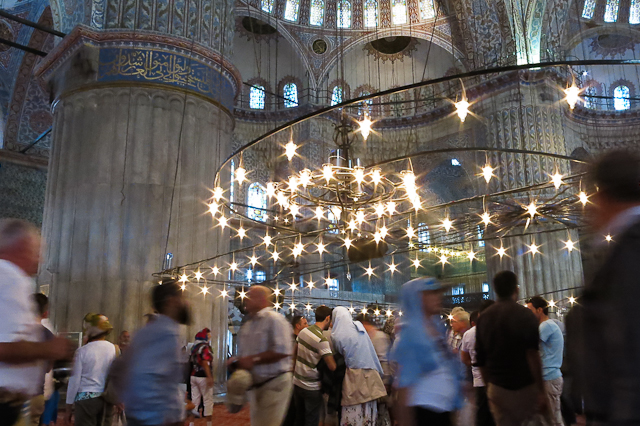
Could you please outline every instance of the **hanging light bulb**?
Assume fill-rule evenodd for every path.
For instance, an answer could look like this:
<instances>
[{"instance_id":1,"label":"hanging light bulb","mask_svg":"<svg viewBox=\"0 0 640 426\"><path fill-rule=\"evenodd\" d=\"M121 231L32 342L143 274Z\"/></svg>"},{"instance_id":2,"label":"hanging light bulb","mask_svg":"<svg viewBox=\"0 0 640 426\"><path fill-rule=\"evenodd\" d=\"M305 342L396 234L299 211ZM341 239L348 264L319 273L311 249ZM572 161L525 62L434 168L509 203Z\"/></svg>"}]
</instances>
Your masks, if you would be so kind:
<instances>
[{"instance_id":1,"label":"hanging light bulb","mask_svg":"<svg viewBox=\"0 0 640 426\"><path fill-rule=\"evenodd\" d=\"M575 243L570 239L566 241L564 241L565 247L564 247L568 252L572 252L572 251L575 247Z\"/></svg>"},{"instance_id":2,"label":"hanging light bulb","mask_svg":"<svg viewBox=\"0 0 640 426\"><path fill-rule=\"evenodd\" d=\"M570 296L569 298L569 302L571 305L575 304L576 300L574 296Z\"/></svg>"},{"instance_id":3,"label":"hanging light bulb","mask_svg":"<svg viewBox=\"0 0 640 426\"><path fill-rule=\"evenodd\" d=\"M352 244L352 240L348 237L345 237L344 242L345 247L348 249L350 248Z\"/></svg>"},{"instance_id":4,"label":"hanging light bulb","mask_svg":"<svg viewBox=\"0 0 640 426\"><path fill-rule=\"evenodd\" d=\"M328 184L333 177L333 166L330 164L324 164L323 167L323 176Z\"/></svg>"},{"instance_id":5,"label":"hanging light bulb","mask_svg":"<svg viewBox=\"0 0 640 426\"><path fill-rule=\"evenodd\" d=\"M348 309L351 314L353 315L355 312L355 308L353 308L352 304Z\"/></svg>"},{"instance_id":6,"label":"hanging light bulb","mask_svg":"<svg viewBox=\"0 0 640 426\"><path fill-rule=\"evenodd\" d=\"M224 192L224 190L220 187L215 187L214 190L213 196L216 201L220 201L222 199Z\"/></svg>"},{"instance_id":7,"label":"hanging light bulb","mask_svg":"<svg viewBox=\"0 0 640 426\"><path fill-rule=\"evenodd\" d=\"M279 258L279 253L276 251L275 250L272 254L272 258L274 262L278 262L277 261Z\"/></svg>"},{"instance_id":8,"label":"hanging light bulb","mask_svg":"<svg viewBox=\"0 0 640 426\"><path fill-rule=\"evenodd\" d=\"M388 271L392 272L390 273L392 274L397 271L397 266L394 262L393 259L391 263L392 264L388 264Z\"/></svg>"},{"instance_id":9,"label":"hanging light bulb","mask_svg":"<svg viewBox=\"0 0 640 426\"><path fill-rule=\"evenodd\" d=\"M386 227L386 226L383 225L379 230L381 238L383 238L383 239L388 235L388 231Z\"/></svg>"},{"instance_id":10,"label":"hanging light bulb","mask_svg":"<svg viewBox=\"0 0 640 426\"><path fill-rule=\"evenodd\" d=\"M366 141L371 131L371 128L373 123L369 118L369 117L365 115L364 119L359 122L359 130L363 137L365 141Z\"/></svg>"},{"instance_id":11,"label":"hanging light bulb","mask_svg":"<svg viewBox=\"0 0 640 426\"><path fill-rule=\"evenodd\" d=\"M325 250L325 246L322 241L321 241L316 244L317 248L317 252L320 254L322 254Z\"/></svg>"},{"instance_id":12,"label":"hanging light bulb","mask_svg":"<svg viewBox=\"0 0 640 426\"><path fill-rule=\"evenodd\" d=\"M417 269L421 267L421 265L420 261L417 257L412 261L414 268L416 268Z\"/></svg>"},{"instance_id":13,"label":"hanging light bulb","mask_svg":"<svg viewBox=\"0 0 640 426\"><path fill-rule=\"evenodd\" d=\"M467 100L468 99L464 98L454 104L456 109L456 112L461 122L465 122L465 120L469 112L469 108L470 104Z\"/></svg>"},{"instance_id":14,"label":"hanging light bulb","mask_svg":"<svg viewBox=\"0 0 640 426\"><path fill-rule=\"evenodd\" d=\"M491 166L487 164L482 169L482 174L487 184L488 183L494 175L493 172L495 169L491 167Z\"/></svg>"},{"instance_id":15,"label":"hanging light bulb","mask_svg":"<svg viewBox=\"0 0 640 426\"><path fill-rule=\"evenodd\" d=\"M452 221L448 218L450 217L446 217L443 221L442 219L442 226L445 228L446 232L449 232L452 226Z\"/></svg>"},{"instance_id":16,"label":"hanging light bulb","mask_svg":"<svg viewBox=\"0 0 640 426\"><path fill-rule=\"evenodd\" d=\"M315 283L312 281L308 281L307 284L307 286L310 290L314 288Z\"/></svg>"},{"instance_id":17,"label":"hanging light bulb","mask_svg":"<svg viewBox=\"0 0 640 426\"><path fill-rule=\"evenodd\" d=\"M365 307L363 307L361 311L361 313L366 315L368 313L368 309Z\"/></svg>"},{"instance_id":18,"label":"hanging light bulb","mask_svg":"<svg viewBox=\"0 0 640 426\"><path fill-rule=\"evenodd\" d=\"M361 224L363 223L365 219L365 215L364 211L360 210L356 213L356 223Z\"/></svg>"},{"instance_id":19,"label":"hanging light bulb","mask_svg":"<svg viewBox=\"0 0 640 426\"><path fill-rule=\"evenodd\" d=\"M374 168L371 173L371 177L372 181L375 185L380 184L382 178L381 175L381 170L377 168Z\"/></svg>"},{"instance_id":20,"label":"hanging light bulb","mask_svg":"<svg viewBox=\"0 0 640 426\"><path fill-rule=\"evenodd\" d=\"M439 262L437 263L441 263L443 266L443 268L445 264L448 263L448 257L444 254L442 254L439 258Z\"/></svg>"},{"instance_id":21,"label":"hanging light bulb","mask_svg":"<svg viewBox=\"0 0 640 426\"><path fill-rule=\"evenodd\" d=\"M287 158L290 162L294 157L296 155L296 151L298 147L296 144L295 145L291 139L285 146L285 153L287 157Z\"/></svg>"},{"instance_id":22,"label":"hanging light bulb","mask_svg":"<svg viewBox=\"0 0 640 426\"><path fill-rule=\"evenodd\" d=\"M389 308L386 312L387 317L391 317L393 313L392 312Z\"/></svg>"},{"instance_id":23,"label":"hanging light bulb","mask_svg":"<svg viewBox=\"0 0 640 426\"><path fill-rule=\"evenodd\" d=\"M476 253L471 250L471 251L468 252L467 257L469 260L470 261L474 261L472 260L476 259Z\"/></svg>"},{"instance_id":24,"label":"hanging light bulb","mask_svg":"<svg viewBox=\"0 0 640 426\"><path fill-rule=\"evenodd\" d=\"M198 281L202 279L203 277L203 273L199 270L197 270L194 274L195 279Z\"/></svg>"},{"instance_id":25,"label":"hanging light bulb","mask_svg":"<svg viewBox=\"0 0 640 426\"><path fill-rule=\"evenodd\" d=\"M185 283L188 282L188 277L184 272L180 277L179 282Z\"/></svg>"},{"instance_id":26,"label":"hanging light bulb","mask_svg":"<svg viewBox=\"0 0 640 426\"><path fill-rule=\"evenodd\" d=\"M227 290L225 289L224 289L220 291L220 296L224 298L228 297L228 295L229 295Z\"/></svg>"},{"instance_id":27,"label":"hanging light bulb","mask_svg":"<svg viewBox=\"0 0 640 426\"><path fill-rule=\"evenodd\" d=\"M412 226L409 226L406 231L407 236L410 240L411 239L415 237L415 231Z\"/></svg>"},{"instance_id":28,"label":"hanging light bulb","mask_svg":"<svg viewBox=\"0 0 640 426\"><path fill-rule=\"evenodd\" d=\"M527 212L531 217L532 218L538 213L537 211L537 207L534 201L531 203L526 208Z\"/></svg>"},{"instance_id":29,"label":"hanging light bulb","mask_svg":"<svg viewBox=\"0 0 640 426\"><path fill-rule=\"evenodd\" d=\"M215 265L212 269L212 273L214 274L214 277L218 275L220 273L220 269L216 266Z\"/></svg>"},{"instance_id":30,"label":"hanging light bulb","mask_svg":"<svg viewBox=\"0 0 640 426\"><path fill-rule=\"evenodd\" d=\"M312 309L312 305L309 303L308 302L306 306L305 304L305 308L308 312L309 311Z\"/></svg>"},{"instance_id":31,"label":"hanging light bulb","mask_svg":"<svg viewBox=\"0 0 640 426\"><path fill-rule=\"evenodd\" d=\"M293 203L289 205L290 213L294 218L298 215L299 211L299 206L296 204Z\"/></svg>"},{"instance_id":32,"label":"hanging light bulb","mask_svg":"<svg viewBox=\"0 0 640 426\"><path fill-rule=\"evenodd\" d=\"M563 90L566 96L565 98L571 110L573 110L579 99L580 92L581 92L579 88L573 82L572 86L569 87Z\"/></svg>"},{"instance_id":33,"label":"hanging light bulb","mask_svg":"<svg viewBox=\"0 0 640 426\"><path fill-rule=\"evenodd\" d=\"M315 217L319 220L323 219L324 215L323 209L319 206L315 208Z\"/></svg>"},{"instance_id":34,"label":"hanging light bulb","mask_svg":"<svg viewBox=\"0 0 640 426\"><path fill-rule=\"evenodd\" d=\"M564 176L556 172L554 175L550 175L551 177L551 181L554 185L556 189L560 189L558 188L564 183L562 179L563 177Z\"/></svg>"},{"instance_id":35,"label":"hanging light bulb","mask_svg":"<svg viewBox=\"0 0 640 426\"><path fill-rule=\"evenodd\" d=\"M213 216L215 216L218 211L219 206L217 202L214 201L209 204L208 205L209 210L207 211Z\"/></svg>"},{"instance_id":36,"label":"hanging light bulb","mask_svg":"<svg viewBox=\"0 0 640 426\"><path fill-rule=\"evenodd\" d=\"M583 191L582 190L579 194L579 201L584 205L582 206L586 206L587 202L588 202L588 198L587 194Z\"/></svg>"},{"instance_id":37,"label":"hanging light bulb","mask_svg":"<svg viewBox=\"0 0 640 426\"><path fill-rule=\"evenodd\" d=\"M235 176L237 181L241 186L246 179L246 171L242 165L240 165L235 171Z\"/></svg>"},{"instance_id":38,"label":"hanging light bulb","mask_svg":"<svg viewBox=\"0 0 640 426\"><path fill-rule=\"evenodd\" d=\"M255 255L255 254L251 256L250 261L250 263L254 268L258 261L258 259Z\"/></svg>"},{"instance_id":39,"label":"hanging light bulb","mask_svg":"<svg viewBox=\"0 0 640 426\"><path fill-rule=\"evenodd\" d=\"M267 245L267 247L271 244L272 240L272 237L268 234L263 237L263 241L266 247Z\"/></svg>"},{"instance_id":40,"label":"hanging light bulb","mask_svg":"<svg viewBox=\"0 0 640 426\"><path fill-rule=\"evenodd\" d=\"M386 205L386 209L389 215L393 215L395 212L396 207L396 203L393 201L389 201Z\"/></svg>"},{"instance_id":41,"label":"hanging light bulb","mask_svg":"<svg viewBox=\"0 0 640 426\"><path fill-rule=\"evenodd\" d=\"M380 310L379 309L375 309L374 311L374 315L377 316L381 315L380 314Z\"/></svg>"},{"instance_id":42,"label":"hanging light bulb","mask_svg":"<svg viewBox=\"0 0 640 426\"><path fill-rule=\"evenodd\" d=\"M303 188L306 188L311 181L311 173L309 169L303 169L300 173L300 177L299 181Z\"/></svg>"},{"instance_id":43,"label":"hanging light bulb","mask_svg":"<svg viewBox=\"0 0 640 426\"><path fill-rule=\"evenodd\" d=\"M241 291L239 293L239 297L243 300L247 297L247 293L244 289L244 286Z\"/></svg>"},{"instance_id":44,"label":"hanging light bulb","mask_svg":"<svg viewBox=\"0 0 640 426\"><path fill-rule=\"evenodd\" d=\"M374 234L374 240L376 243L377 245L381 240L381 236L379 231L376 231Z\"/></svg>"},{"instance_id":45,"label":"hanging light bulb","mask_svg":"<svg viewBox=\"0 0 640 426\"><path fill-rule=\"evenodd\" d=\"M242 240L243 240L246 235L246 230L242 227L241 227L237 230L237 234L241 241Z\"/></svg>"},{"instance_id":46,"label":"hanging light bulb","mask_svg":"<svg viewBox=\"0 0 640 426\"><path fill-rule=\"evenodd\" d=\"M364 173L364 167L359 166L355 166L354 169L353 173L355 181L359 184L363 183L365 174Z\"/></svg>"},{"instance_id":47,"label":"hanging light bulb","mask_svg":"<svg viewBox=\"0 0 640 426\"><path fill-rule=\"evenodd\" d=\"M416 193L411 199L411 201L415 211L417 212L421 207L421 201L419 195Z\"/></svg>"},{"instance_id":48,"label":"hanging light bulb","mask_svg":"<svg viewBox=\"0 0 640 426\"><path fill-rule=\"evenodd\" d=\"M540 253L539 248L541 246L537 246L535 243L531 243L533 244L526 246L530 249L529 250L528 252L532 254L532 255L534 258L536 254Z\"/></svg>"},{"instance_id":49,"label":"hanging light bulb","mask_svg":"<svg viewBox=\"0 0 640 426\"><path fill-rule=\"evenodd\" d=\"M500 259L506 254L506 250L502 245L501 247L497 249L497 255L499 255Z\"/></svg>"},{"instance_id":50,"label":"hanging light bulb","mask_svg":"<svg viewBox=\"0 0 640 426\"><path fill-rule=\"evenodd\" d=\"M415 176L412 170L406 170L401 172L404 187L406 192L411 196L415 194L416 192Z\"/></svg>"},{"instance_id":51,"label":"hanging light bulb","mask_svg":"<svg viewBox=\"0 0 640 426\"><path fill-rule=\"evenodd\" d=\"M610 242L612 241L612 236L609 234L605 236L605 241Z\"/></svg>"},{"instance_id":52,"label":"hanging light bulb","mask_svg":"<svg viewBox=\"0 0 640 426\"><path fill-rule=\"evenodd\" d=\"M218 220L220 226L224 231L224 229L227 225L227 218L225 216L221 216Z\"/></svg>"},{"instance_id":53,"label":"hanging light bulb","mask_svg":"<svg viewBox=\"0 0 640 426\"><path fill-rule=\"evenodd\" d=\"M376 216L381 217L384 215L385 208L383 204L382 203L378 203L375 207Z\"/></svg>"},{"instance_id":54,"label":"hanging light bulb","mask_svg":"<svg viewBox=\"0 0 640 426\"><path fill-rule=\"evenodd\" d=\"M487 212L486 211L480 216L481 218L483 223L487 226L491 223L491 215Z\"/></svg>"},{"instance_id":55,"label":"hanging light bulb","mask_svg":"<svg viewBox=\"0 0 640 426\"><path fill-rule=\"evenodd\" d=\"M269 197L273 197L275 195L276 191L275 186L273 182L268 182L266 186L266 190L267 194Z\"/></svg>"},{"instance_id":56,"label":"hanging light bulb","mask_svg":"<svg viewBox=\"0 0 640 426\"><path fill-rule=\"evenodd\" d=\"M293 176L289 176L288 183L289 187L289 191L294 192L297 190L299 182L296 176L292 175Z\"/></svg>"}]
</instances>

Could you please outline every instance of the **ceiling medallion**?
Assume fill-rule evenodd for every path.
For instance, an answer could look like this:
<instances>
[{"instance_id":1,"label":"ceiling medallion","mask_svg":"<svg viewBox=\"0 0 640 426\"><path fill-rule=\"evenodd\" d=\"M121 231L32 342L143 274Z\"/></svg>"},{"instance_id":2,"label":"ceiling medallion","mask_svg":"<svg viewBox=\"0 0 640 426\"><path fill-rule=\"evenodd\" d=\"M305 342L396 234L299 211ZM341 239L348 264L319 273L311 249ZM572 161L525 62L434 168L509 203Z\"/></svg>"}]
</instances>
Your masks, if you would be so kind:
<instances>
[{"instance_id":1,"label":"ceiling medallion","mask_svg":"<svg viewBox=\"0 0 640 426\"><path fill-rule=\"evenodd\" d=\"M328 47L326 41L322 39L316 39L312 44L312 48L313 52L319 55L321 55L325 53L326 52Z\"/></svg>"}]
</instances>

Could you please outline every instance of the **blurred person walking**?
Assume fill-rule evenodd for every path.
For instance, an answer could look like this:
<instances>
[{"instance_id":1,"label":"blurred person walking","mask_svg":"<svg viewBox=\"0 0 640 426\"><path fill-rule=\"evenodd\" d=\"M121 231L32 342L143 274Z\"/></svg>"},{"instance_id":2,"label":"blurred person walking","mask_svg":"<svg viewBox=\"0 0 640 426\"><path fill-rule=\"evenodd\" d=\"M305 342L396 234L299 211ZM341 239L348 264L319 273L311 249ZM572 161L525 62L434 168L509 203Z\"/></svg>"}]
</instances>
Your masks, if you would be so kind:
<instances>
[{"instance_id":1,"label":"blurred person walking","mask_svg":"<svg viewBox=\"0 0 640 426\"><path fill-rule=\"evenodd\" d=\"M291 324L293 328L293 338L294 350L297 346L297 338L300 332L308 327L308 321L304 316L300 315L294 315L291 321ZM283 422L281 426L295 426L296 408L294 400L295 388L294 384L294 389L287 413ZM295 355L292 360L295 364Z\"/></svg>"},{"instance_id":2,"label":"blurred person walking","mask_svg":"<svg viewBox=\"0 0 640 426\"><path fill-rule=\"evenodd\" d=\"M177 282L172 279L165 279L162 284L155 286L152 291L152 306L159 314L144 327L136 333L122 359L124 372L121 384L121 390L128 426L155 426L182 425L185 394L181 385L184 380L184 374L181 353L180 325L190 324L190 309Z\"/></svg>"},{"instance_id":3,"label":"blurred person walking","mask_svg":"<svg viewBox=\"0 0 640 426\"><path fill-rule=\"evenodd\" d=\"M577 345L568 347L568 352L581 358L575 363L581 369L574 371L576 382L584 402L584 407L588 422L595 425L640 425L640 329L629 317L629 313L637 311L637 301L640 297L640 287L637 282L640 275L640 263L638 259L640 252L640 157L636 152L614 151L604 155L595 162L590 171L590 179L598 190L590 198L590 204L592 227L606 255L603 263L591 282L587 283L580 301L580 314L576 317L578 328L568 328L568 340ZM605 235L611 235L611 243L605 241Z\"/></svg>"},{"instance_id":4,"label":"blurred person walking","mask_svg":"<svg viewBox=\"0 0 640 426\"><path fill-rule=\"evenodd\" d=\"M42 340L43 334L35 312L32 298L32 283L30 276L35 275L38 269L40 246L40 238L37 228L28 222L16 219L0 219L0 426L11 426L17 423L23 404L31 397L37 395L40 391L42 368L42 361L51 361L71 358L73 354L73 346L66 338L55 337L47 341Z\"/></svg>"},{"instance_id":5,"label":"blurred person walking","mask_svg":"<svg viewBox=\"0 0 640 426\"><path fill-rule=\"evenodd\" d=\"M373 345L362 323L353 320L351 315L347 309L343 307L333 308L331 338L335 351L343 356L347 368L343 382L342 389L340 426L375 426L378 417L377 400L387 395L382 378L384 374Z\"/></svg>"},{"instance_id":6,"label":"blurred person walking","mask_svg":"<svg viewBox=\"0 0 640 426\"><path fill-rule=\"evenodd\" d=\"M214 404L213 391L214 382L211 364L213 360L213 353L210 345L211 335L210 329L206 328L196 334L195 339L195 343L192 348L189 360L192 367L190 375L191 397L191 401L195 406L195 412L202 403L203 409L203 414L207 421L207 426L211 426L211 418Z\"/></svg>"},{"instance_id":7,"label":"blurred person walking","mask_svg":"<svg viewBox=\"0 0 640 426\"><path fill-rule=\"evenodd\" d=\"M415 279L404 284L401 290L401 304L404 315L401 329L392 350L392 359L398 363L398 372L395 385L398 393L396 416L400 426L451 426L453 422L453 413L462 407L464 398L462 386L464 375L463 366L451 350L447 342L446 329L440 319L442 308L442 287L434 278L424 277Z\"/></svg>"},{"instance_id":8,"label":"blurred person walking","mask_svg":"<svg viewBox=\"0 0 640 426\"><path fill-rule=\"evenodd\" d=\"M464 364L471 367L473 380L473 385L475 392L475 402L476 414L475 418L476 426L494 426L495 424L491 413L487 396L486 387L480 369L476 364L476 342L477 320L483 311L493 304L494 300L484 300L480 306L479 310L474 312L470 316L470 323L472 327L464 334L460 351L461 359Z\"/></svg>"},{"instance_id":9,"label":"blurred person walking","mask_svg":"<svg viewBox=\"0 0 640 426\"><path fill-rule=\"evenodd\" d=\"M245 308L250 318L241 328L238 334L238 360L229 360L238 368L250 371L253 379L253 387L249 394L251 426L281 426L290 402L293 388L291 367L292 363L290 358L293 354L292 327L283 316L273 310L270 301L271 291L266 287L258 285L252 285L245 299Z\"/></svg>"},{"instance_id":10,"label":"blurred person walking","mask_svg":"<svg viewBox=\"0 0 640 426\"><path fill-rule=\"evenodd\" d=\"M315 324L300 331L298 335L294 359L294 374L293 381L294 389L293 393L294 405L296 410L295 421L295 426L318 426L323 405L323 399L319 374L317 367L322 359L330 371L335 371L336 366L329 340L324 336L323 331L327 330L331 322L332 309L323 305L315 309Z\"/></svg>"},{"instance_id":11,"label":"blurred person walking","mask_svg":"<svg viewBox=\"0 0 640 426\"><path fill-rule=\"evenodd\" d=\"M39 390L39 394L31 399L30 404L30 411L31 415L30 424L34 426L38 426L45 409L46 400L50 399L54 392L53 376L52 369L53 365L51 361L41 361L42 369L40 377ZM40 330L42 334L41 341L48 341L55 337L53 332L44 325L44 321L48 319L49 304L48 297L42 293L36 293L31 295L36 307L36 311L37 319L41 325Z\"/></svg>"},{"instance_id":12,"label":"blurred person walking","mask_svg":"<svg viewBox=\"0 0 640 426\"><path fill-rule=\"evenodd\" d=\"M72 372L68 385L66 397L67 409L66 413L67 423L71 424L75 412L75 426L110 426L113 415L113 406L107 403L101 396L105 390L108 371L118 354L116 346L105 340L113 328L105 315L90 313L83 318L83 334L88 342L76 351Z\"/></svg>"},{"instance_id":13,"label":"blurred person walking","mask_svg":"<svg viewBox=\"0 0 640 426\"><path fill-rule=\"evenodd\" d=\"M542 376L542 368L539 347L538 321L531 311L517 303L518 291L517 277L512 271L502 271L495 275L493 282L498 301L482 313L478 320L476 332L476 365L480 367L483 379L487 386L487 394L493 418L498 426L520 426L535 418L537 413L547 414L548 402Z\"/></svg>"},{"instance_id":14,"label":"blurred person walking","mask_svg":"<svg viewBox=\"0 0 640 426\"><path fill-rule=\"evenodd\" d=\"M550 406L552 422L553 426L564 426L561 409L561 397L563 390L563 377L561 371L564 349L564 338L561 330L557 323L549 318L549 311L548 302L543 298L538 295L527 300L527 306L534 314L539 321L540 350L542 365L543 380Z\"/></svg>"}]
</instances>

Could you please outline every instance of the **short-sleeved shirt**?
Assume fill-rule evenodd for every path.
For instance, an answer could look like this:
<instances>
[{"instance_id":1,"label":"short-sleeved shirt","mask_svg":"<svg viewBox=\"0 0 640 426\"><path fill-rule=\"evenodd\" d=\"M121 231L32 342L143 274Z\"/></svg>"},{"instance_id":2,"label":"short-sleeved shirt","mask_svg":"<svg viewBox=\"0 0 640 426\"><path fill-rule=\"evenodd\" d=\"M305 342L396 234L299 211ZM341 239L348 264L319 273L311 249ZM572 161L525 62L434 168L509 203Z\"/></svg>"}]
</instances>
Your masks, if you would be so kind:
<instances>
[{"instance_id":1,"label":"short-sleeved shirt","mask_svg":"<svg viewBox=\"0 0 640 426\"><path fill-rule=\"evenodd\" d=\"M324 356L332 355L331 347L328 339L324 336L322 330L315 324L301 331L297 338L298 347L293 382L297 386L307 390L321 390L321 385L317 365Z\"/></svg>"},{"instance_id":2,"label":"short-sleeved shirt","mask_svg":"<svg viewBox=\"0 0 640 426\"><path fill-rule=\"evenodd\" d=\"M482 377L481 372L479 367L475 366L476 360L476 328L475 326L465 332L463 336L460 350L469 353L471 360L472 365L473 387L484 387L485 385Z\"/></svg>"},{"instance_id":3,"label":"short-sleeved shirt","mask_svg":"<svg viewBox=\"0 0 640 426\"><path fill-rule=\"evenodd\" d=\"M540 351L542 363L542 367L543 381L554 380L562 377L561 368L563 360L564 340L561 329L553 320L549 319L541 323L539 327L540 341Z\"/></svg>"},{"instance_id":4,"label":"short-sleeved shirt","mask_svg":"<svg viewBox=\"0 0 640 426\"><path fill-rule=\"evenodd\" d=\"M0 259L0 342L35 341L42 341L43 335L40 324L37 319L35 311L35 305L31 298L34 289L31 279L14 263ZM15 364L0 363L0 388L28 396L36 395L40 390L42 371L42 363L37 361L27 363Z\"/></svg>"},{"instance_id":5,"label":"short-sleeved shirt","mask_svg":"<svg viewBox=\"0 0 640 426\"><path fill-rule=\"evenodd\" d=\"M291 356L293 352L293 343L290 337L293 332L291 324L280 314L269 308L264 308L252 316L241 328L238 335L239 356L253 356L266 351L272 351L279 354L286 354ZM252 370L253 384L259 384L278 376L291 370L291 357L285 357L275 363L255 365Z\"/></svg>"},{"instance_id":6,"label":"short-sleeved shirt","mask_svg":"<svg viewBox=\"0 0 640 426\"><path fill-rule=\"evenodd\" d=\"M478 319L476 334L476 366L485 368L487 382L509 390L516 390L521 389L534 383L534 378L529 366L527 358L527 351L539 349L539 341L538 320L530 310L513 301L502 300L496 303L483 312Z\"/></svg>"}]
</instances>

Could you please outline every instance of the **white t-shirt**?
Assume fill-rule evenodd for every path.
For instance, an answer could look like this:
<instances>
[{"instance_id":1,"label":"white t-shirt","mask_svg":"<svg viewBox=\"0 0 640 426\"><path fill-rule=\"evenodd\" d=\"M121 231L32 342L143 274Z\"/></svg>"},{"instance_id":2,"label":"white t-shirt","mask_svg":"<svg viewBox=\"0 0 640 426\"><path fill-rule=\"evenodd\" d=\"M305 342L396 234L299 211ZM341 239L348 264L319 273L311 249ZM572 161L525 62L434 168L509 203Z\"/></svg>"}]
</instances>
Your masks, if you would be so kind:
<instances>
[{"instance_id":1,"label":"white t-shirt","mask_svg":"<svg viewBox=\"0 0 640 426\"><path fill-rule=\"evenodd\" d=\"M33 290L31 280L21 269L11 262L0 259L0 342L39 341L43 338L42 327L38 321L35 312L35 305L31 297ZM42 363L35 361L30 363L14 365L0 362L0 387L13 392L22 393L31 396L35 395L41 391L40 387L42 380Z\"/></svg>"},{"instance_id":2,"label":"white t-shirt","mask_svg":"<svg viewBox=\"0 0 640 426\"><path fill-rule=\"evenodd\" d=\"M476 342L476 327L474 326L465 333L462 339L461 351L469 353L471 360L472 364L476 364L476 352L475 348ZM481 372L479 367L472 367L473 383L473 387L483 387L485 386L484 382L482 378Z\"/></svg>"},{"instance_id":3,"label":"white t-shirt","mask_svg":"<svg viewBox=\"0 0 640 426\"><path fill-rule=\"evenodd\" d=\"M73 370L69 381L67 393L67 404L73 404L77 393L82 392L95 392L100 393L104 392L108 371L112 363L116 357L116 352L115 345L105 340L97 340L89 343L78 349L75 354Z\"/></svg>"}]
</instances>

